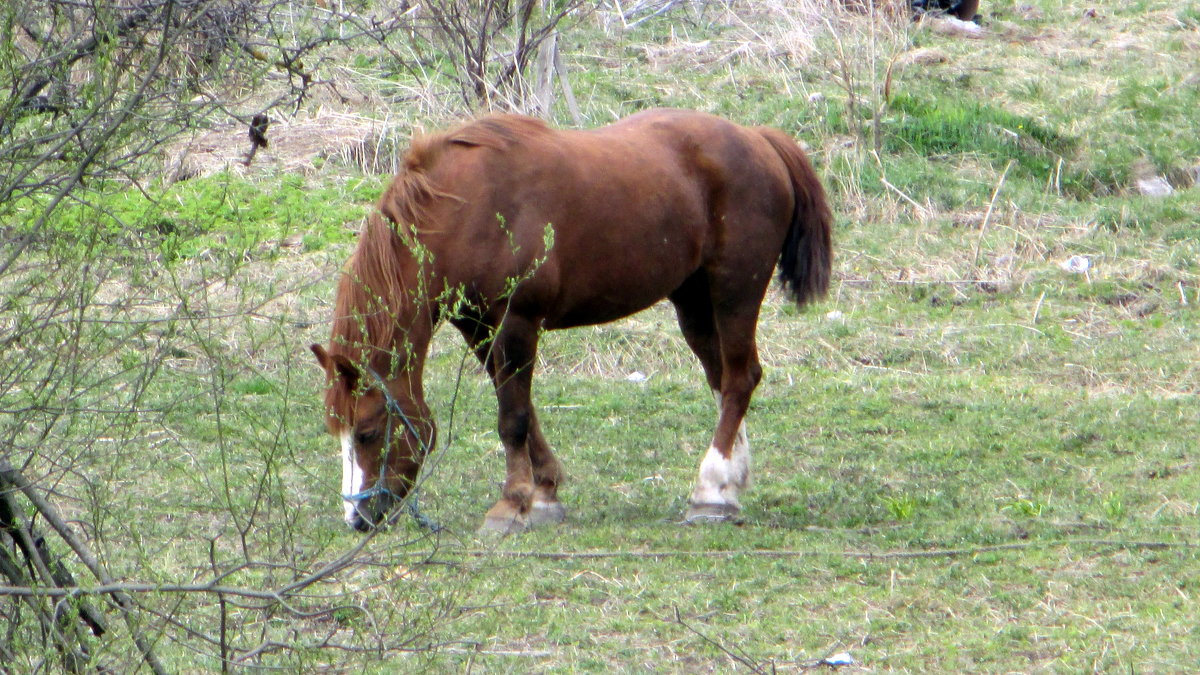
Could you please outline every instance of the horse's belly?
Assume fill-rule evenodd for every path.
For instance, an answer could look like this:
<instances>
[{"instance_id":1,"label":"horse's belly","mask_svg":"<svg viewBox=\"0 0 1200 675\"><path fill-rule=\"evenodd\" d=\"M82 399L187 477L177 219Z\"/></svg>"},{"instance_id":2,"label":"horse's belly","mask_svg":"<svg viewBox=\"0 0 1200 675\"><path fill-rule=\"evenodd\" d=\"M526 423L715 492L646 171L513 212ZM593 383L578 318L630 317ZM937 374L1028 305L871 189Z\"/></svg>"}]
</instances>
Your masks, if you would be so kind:
<instances>
[{"instance_id":1,"label":"horse's belly","mask_svg":"<svg viewBox=\"0 0 1200 675\"><path fill-rule=\"evenodd\" d=\"M546 328L554 329L601 324L617 320L646 309L664 298L682 283L684 277L674 278L680 275L671 275L667 278L647 279L642 283L630 285L618 284L590 288L590 293L561 295L558 310L547 315L543 323Z\"/></svg>"},{"instance_id":2,"label":"horse's belly","mask_svg":"<svg viewBox=\"0 0 1200 675\"><path fill-rule=\"evenodd\" d=\"M569 265L557 259L553 309L545 315L544 325L548 328L567 328L575 326L601 324L620 319L645 309L666 297L683 283L696 269L700 261L700 244L688 239L687 244L655 248L645 245L644 239L636 244L623 246L607 246L605 242L598 242L588 251L571 258L576 263Z\"/></svg>"},{"instance_id":3,"label":"horse's belly","mask_svg":"<svg viewBox=\"0 0 1200 675\"><path fill-rule=\"evenodd\" d=\"M578 308L556 317L550 317L542 324L548 329L560 329L607 323L632 315L652 305L660 298L644 304L632 305L627 303L595 304Z\"/></svg>"}]
</instances>

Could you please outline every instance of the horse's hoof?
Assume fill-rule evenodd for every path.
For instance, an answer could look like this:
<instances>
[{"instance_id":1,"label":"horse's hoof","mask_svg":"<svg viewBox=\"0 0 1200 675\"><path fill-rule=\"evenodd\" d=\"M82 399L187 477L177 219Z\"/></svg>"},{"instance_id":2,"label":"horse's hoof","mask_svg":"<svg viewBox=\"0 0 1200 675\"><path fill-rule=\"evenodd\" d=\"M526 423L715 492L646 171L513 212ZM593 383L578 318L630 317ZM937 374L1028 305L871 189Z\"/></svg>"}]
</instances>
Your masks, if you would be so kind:
<instances>
[{"instance_id":1,"label":"horse's hoof","mask_svg":"<svg viewBox=\"0 0 1200 675\"><path fill-rule=\"evenodd\" d=\"M532 528L547 525L554 525L562 523L566 517L566 511L560 502L556 501L550 502L536 501L533 503L527 518L528 527Z\"/></svg>"},{"instance_id":2,"label":"horse's hoof","mask_svg":"<svg viewBox=\"0 0 1200 675\"><path fill-rule=\"evenodd\" d=\"M482 536L501 537L520 533L526 530L528 526L526 518L518 516L511 517L501 516L487 516L477 533Z\"/></svg>"},{"instance_id":3,"label":"horse's hoof","mask_svg":"<svg viewBox=\"0 0 1200 675\"><path fill-rule=\"evenodd\" d=\"M690 504L682 523L687 524L693 524L711 522L737 522L740 509L736 505L724 503L719 504L709 503L707 504Z\"/></svg>"}]
</instances>

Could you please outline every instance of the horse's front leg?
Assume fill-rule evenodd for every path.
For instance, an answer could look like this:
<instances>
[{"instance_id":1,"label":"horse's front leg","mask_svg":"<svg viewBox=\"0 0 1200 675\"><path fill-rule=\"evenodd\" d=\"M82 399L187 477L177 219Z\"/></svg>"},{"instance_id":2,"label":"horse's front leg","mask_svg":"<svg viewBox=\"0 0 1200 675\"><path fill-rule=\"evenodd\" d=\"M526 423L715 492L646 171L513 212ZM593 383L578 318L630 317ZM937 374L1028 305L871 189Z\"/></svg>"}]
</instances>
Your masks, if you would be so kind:
<instances>
[{"instance_id":1,"label":"horse's front leg","mask_svg":"<svg viewBox=\"0 0 1200 675\"><path fill-rule=\"evenodd\" d=\"M487 513L480 532L499 533L519 532L530 526L563 520L564 511L558 502L556 493L560 475L559 465L541 434L531 402L531 385L538 338L537 326L532 322L509 314L496 335L490 350L489 370L494 380L498 403L498 431L506 454L506 475L501 497Z\"/></svg>"}]
</instances>

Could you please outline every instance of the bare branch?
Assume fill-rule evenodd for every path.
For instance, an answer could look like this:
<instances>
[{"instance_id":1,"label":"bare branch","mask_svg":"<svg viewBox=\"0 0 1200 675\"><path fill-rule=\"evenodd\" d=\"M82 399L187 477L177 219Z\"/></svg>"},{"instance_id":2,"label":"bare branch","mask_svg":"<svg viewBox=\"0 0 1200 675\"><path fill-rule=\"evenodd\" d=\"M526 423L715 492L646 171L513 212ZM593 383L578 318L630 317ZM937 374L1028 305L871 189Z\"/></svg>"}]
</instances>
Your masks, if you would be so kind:
<instances>
[{"instance_id":1,"label":"bare branch","mask_svg":"<svg viewBox=\"0 0 1200 675\"><path fill-rule=\"evenodd\" d=\"M51 505L43 499L41 495L28 480L5 459L0 456L0 482L18 489L35 507L39 513L71 548L83 563L102 584L112 585L113 581L90 551L74 534ZM145 663L158 675L167 672L152 650L149 642L142 634L137 623L131 616L132 603L127 593L117 589L104 594L113 597L121 611L140 654Z\"/></svg>"}]
</instances>

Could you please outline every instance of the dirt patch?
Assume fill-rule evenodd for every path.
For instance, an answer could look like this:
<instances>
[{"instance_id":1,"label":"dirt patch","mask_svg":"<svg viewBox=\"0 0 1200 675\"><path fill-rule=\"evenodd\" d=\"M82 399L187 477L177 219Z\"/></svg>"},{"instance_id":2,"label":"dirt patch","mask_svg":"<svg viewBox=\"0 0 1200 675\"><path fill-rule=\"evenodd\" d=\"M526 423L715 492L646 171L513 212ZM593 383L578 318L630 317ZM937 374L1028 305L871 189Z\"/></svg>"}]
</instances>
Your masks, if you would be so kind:
<instances>
[{"instance_id":1,"label":"dirt patch","mask_svg":"<svg viewBox=\"0 0 1200 675\"><path fill-rule=\"evenodd\" d=\"M265 135L270 145L258 150L248 164L247 159L251 145L248 126L240 124L224 125L170 146L166 166L167 177L173 182L226 171L241 174L264 172L311 173L330 160L352 164L368 172L381 173L394 173L398 138L407 138L407 133L401 135L388 123L359 115L322 111L310 118L272 119Z\"/></svg>"}]
</instances>

